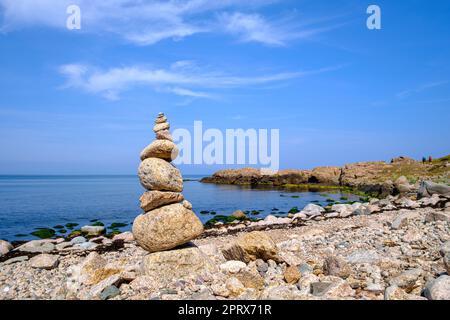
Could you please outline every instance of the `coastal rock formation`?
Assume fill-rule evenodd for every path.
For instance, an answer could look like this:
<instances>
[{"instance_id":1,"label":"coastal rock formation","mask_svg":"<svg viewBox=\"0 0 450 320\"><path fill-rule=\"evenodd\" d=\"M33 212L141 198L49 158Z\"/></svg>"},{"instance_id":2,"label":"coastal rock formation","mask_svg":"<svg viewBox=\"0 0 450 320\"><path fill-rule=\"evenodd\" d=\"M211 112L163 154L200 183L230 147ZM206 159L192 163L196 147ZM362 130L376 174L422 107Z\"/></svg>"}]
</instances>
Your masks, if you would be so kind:
<instances>
[{"instance_id":1,"label":"coastal rock formation","mask_svg":"<svg viewBox=\"0 0 450 320\"><path fill-rule=\"evenodd\" d=\"M294 186L314 189L315 186L349 187L365 192L377 194L383 197L390 195L405 194L416 192L418 188L418 183L412 185L409 181L429 181L421 189L425 197L434 194L444 195L449 193L450 187L444 184L450 181L450 155L436 160L431 163L424 163L405 157L398 157L389 163L382 161L363 162L350 164L340 167L319 167L312 170L281 170L273 174L269 174L254 168L249 168L230 170L221 170L208 177L203 178L201 182L206 183L248 185ZM440 182L438 186L431 181Z\"/></svg>"},{"instance_id":2,"label":"coastal rock formation","mask_svg":"<svg viewBox=\"0 0 450 320\"><path fill-rule=\"evenodd\" d=\"M337 167L317 167L319 168L314 168L311 173L311 175L308 179L308 183L319 183L332 186L337 185L339 184L340 180L341 168Z\"/></svg>"},{"instance_id":3,"label":"coastal rock formation","mask_svg":"<svg viewBox=\"0 0 450 320\"><path fill-rule=\"evenodd\" d=\"M145 212L136 218L133 224L133 237L142 248L151 253L171 249L184 244L197 237L203 232L203 225L192 210L192 206L181 194L183 187L183 181L180 171L169 162L178 155L178 149L172 141L169 131L170 127L164 114L160 113L153 129L156 134L156 139L141 152L141 162L138 173L142 186L148 190L140 197L141 207ZM147 260L155 259L150 256Z\"/></svg>"}]
</instances>

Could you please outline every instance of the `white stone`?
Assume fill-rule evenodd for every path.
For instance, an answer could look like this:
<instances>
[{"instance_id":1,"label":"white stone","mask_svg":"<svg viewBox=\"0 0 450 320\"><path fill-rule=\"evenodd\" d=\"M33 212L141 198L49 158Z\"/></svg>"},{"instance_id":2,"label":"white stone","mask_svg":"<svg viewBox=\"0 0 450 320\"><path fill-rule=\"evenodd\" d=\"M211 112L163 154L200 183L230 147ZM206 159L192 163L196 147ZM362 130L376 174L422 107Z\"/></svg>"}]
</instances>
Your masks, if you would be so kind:
<instances>
[{"instance_id":1,"label":"white stone","mask_svg":"<svg viewBox=\"0 0 450 320\"><path fill-rule=\"evenodd\" d=\"M55 268L59 263L59 256L55 255L45 254L40 254L30 259L29 263L30 263L31 267L41 269L45 269L49 270Z\"/></svg>"},{"instance_id":2,"label":"white stone","mask_svg":"<svg viewBox=\"0 0 450 320\"><path fill-rule=\"evenodd\" d=\"M245 291L245 288L241 281L234 277L230 278L229 278L226 283L226 287L232 295L237 296L241 294L241 293Z\"/></svg>"},{"instance_id":3,"label":"white stone","mask_svg":"<svg viewBox=\"0 0 450 320\"><path fill-rule=\"evenodd\" d=\"M119 240L123 240L125 242L132 242L134 241L134 237L132 233L133 232L126 231L128 232L125 232L115 235L112 240L114 241Z\"/></svg>"},{"instance_id":4,"label":"white stone","mask_svg":"<svg viewBox=\"0 0 450 320\"><path fill-rule=\"evenodd\" d=\"M325 210L324 208L318 205L314 204L308 204L301 212L307 215L308 216L316 216L321 214L326 211Z\"/></svg>"},{"instance_id":5,"label":"white stone","mask_svg":"<svg viewBox=\"0 0 450 320\"><path fill-rule=\"evenodd\" d=\"M450 300L450 276L446 275L443 275L438 278L427 283L424 292L425 296L430 300Z\"/></svg>"},{"instance_id":6,"label":"white stone","mask_svg":"<svg viewBox=\"0 0 450 320\"><path fill-rule=\"evenodd\" d=\"M234 274L246 268L246 264L244 262L231 260L232 261L228 261L220 265L220 270L226 272Z\"/></svg>"},{"instance_id":7,"label":"white stone","mask_svg":"<svg viewBox=\"0 0 450 320\"><path fill-rule=\"evenodd\" d=\"M36 253L36 252L45 253L55 250L55 246L52 242L52 239L51 241L47 240L34 240L26 243L17 248L18 251Z\"/></svg>"},{"instance_id":8,"label":"white stone","mask_svg":"<svg viewBox=\"0 0 450 320\"><path fill-rule=\"evenodd\" d=\"M7 254L7 253L13 249L13 247L9 242L2 240L0 240L0 257Z\"/></svg>"},{"instance_id":9,"label":"white stone","mask_svg":"<svg viewBox=\"0 0 450 320\"><path fill-rule=\"evenodd\" d=\"M82 237L83 236L80 236L73 238L70 242L72 245L79 244L83 243L87 241L86 238Z\"/></svg>"}]
</instances>

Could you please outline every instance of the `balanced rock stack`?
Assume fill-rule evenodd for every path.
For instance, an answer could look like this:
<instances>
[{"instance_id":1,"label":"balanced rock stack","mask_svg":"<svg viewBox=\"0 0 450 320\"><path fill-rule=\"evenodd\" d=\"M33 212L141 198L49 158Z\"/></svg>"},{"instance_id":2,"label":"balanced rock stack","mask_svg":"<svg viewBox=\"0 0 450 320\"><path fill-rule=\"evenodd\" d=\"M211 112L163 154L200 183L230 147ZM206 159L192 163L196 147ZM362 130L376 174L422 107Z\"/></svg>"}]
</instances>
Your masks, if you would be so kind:
<instances>
[{"instance_id":1,"label":"balanced rock stack","mask_svg":"<svg viewBox=\"0 0 450 320\"><path fill-rule=\"evenodd\" d=\"M170 162L178 156L178 150L169 132L170 126L164 114L160 113L157 118L153 129L156 134L156 139L141 152L141 162L138 173L141 184L147 191L140 198L141 207L145 212L137 217L133 224L133 234L138 244L147 251L151 253L171 249L186 243L200 235L203 231L203 225L192 210L192 205L186 201L181 193L183 189L183 181L180 171Z\"/></svg>"}]
</instances>

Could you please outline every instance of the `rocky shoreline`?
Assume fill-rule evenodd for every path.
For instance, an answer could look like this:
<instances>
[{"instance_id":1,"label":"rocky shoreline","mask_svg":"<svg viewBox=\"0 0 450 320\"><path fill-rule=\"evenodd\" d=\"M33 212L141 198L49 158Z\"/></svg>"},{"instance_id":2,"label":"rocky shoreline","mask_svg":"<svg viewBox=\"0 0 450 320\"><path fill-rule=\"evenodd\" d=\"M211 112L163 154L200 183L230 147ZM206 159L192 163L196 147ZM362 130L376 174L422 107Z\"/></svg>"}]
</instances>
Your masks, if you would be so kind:
<instances>
[{"instance_id":1,"label":"rocky shoreline","mask_svg":"<svg viewBox=\"0 0 450 320\"><path fill-rule=\"evenodd\" d=\"M403 176L411 185L413 189L418 190L420 181L428 180L440 183L448 183L450 179L450 155L430 162L423 163L407 157L399 157L394 159L389 163L382 161L365 162L350 164L340 167L318 167L311 170L282 170L274 174L253 168L249 168L218 171L211 176L203 178L201 182L206 183L263 186L276 186L294 187L308 189L312 188L329 187L349 188L382 197L389 195L395 195L402 192L402 188L396 183L397 179Z\"/></svg>"},{"instance_id":2,"label":"rocky shoreline","mask_svg":"<svg viewBox=\"0 0 450 320\"><path fill-rule=\"evenodd\" d=\"M153 253L151 265L143 266L147 252L138 245L130 231L120 234L111 239L101 236L75 238L69 241L62 239L34 240L15 248L2 240L0 244L0 299L111 299L115 300L134 299L320 299L354 299L395 300L450 299L450 197L447 193L422 196L408 195L390 196L382 200L374 199L367 203L341 204L332 206L330 210L311 204L289 218L268 217L258 222L238 220L230 224L218 224L206 230L201 237L173 250Z\"/></svg>"},{"instance_id":3,"label":"rocky shoreline","mask_svg":"<svg viewBox=\"0 0 450 320\"><path fill-rule=\"evenodd\" d=\"M154 129L156 139L142 151L138 174L141 185L147 190L140 198L142 213L134 219L132 231L104 237L106 229L99 221L90 226L85 226L67 238L55 238L55 231L42 229L38 233L46 238L13 245L0 239L0 299L114 300L147 299L166 300L179 299L202 300L210 299L251 300L262 299L295 300L327 299L450 300L450 186L429 181L414 182L402 175L390 184L385 181L377 193L387 195L383 199L361 198L365 202L331 203L324 207L311 203L302 208L292 208L287 216L268 215L264 220L250 219L245 212L237 211L230 216L218 216L206 224L206 229L192 209L192 204L182 196L183 182L181 173L171 162L179 154L169 132L170 126L164 114L160 113L156 119ZM309 183L343 185L359 175L334 168L323 168L300 174ZM302 183L298 173L289 173L287 182L297 184ZM257 179L256 183L283 183L287 181ZM244 179L233 180L233 184L253 180L253 172ZM284 172L261 179L285 179ZM379 170L364 168L371 174L380 175ZM403 170L405 161L414 166L408 159L401 158ZM357 184L359 189L370 184Z\"/></svg>"}]
</instances>

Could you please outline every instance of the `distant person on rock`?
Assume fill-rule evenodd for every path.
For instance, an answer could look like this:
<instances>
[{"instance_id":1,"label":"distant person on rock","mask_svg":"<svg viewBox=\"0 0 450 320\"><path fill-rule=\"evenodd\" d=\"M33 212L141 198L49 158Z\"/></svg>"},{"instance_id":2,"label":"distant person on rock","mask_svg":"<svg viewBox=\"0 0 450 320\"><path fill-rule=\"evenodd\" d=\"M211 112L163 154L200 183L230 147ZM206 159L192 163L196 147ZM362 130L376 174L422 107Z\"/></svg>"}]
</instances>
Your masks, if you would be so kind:
<instances>
[{"instance_id":1,"label":"distant person on rock","mask_svg":"<svg viewBox=\"0 0 450 320\"><path fill-rule=\"evenodd\" d=\"M429 162L432 163L432 159L433 160L431 155L430 157L429 155Z\"/></svg>"},{"instance_id":2,"label":"distant person on rock","mask_svg":"<svg viewBox=\"0 0 450 320\"><path fill-rule=\"evenodd\" d=\"M426 160L426 157L423 157L422 159L422 163L425 164Z\"/></svg>"}]
</instances>

